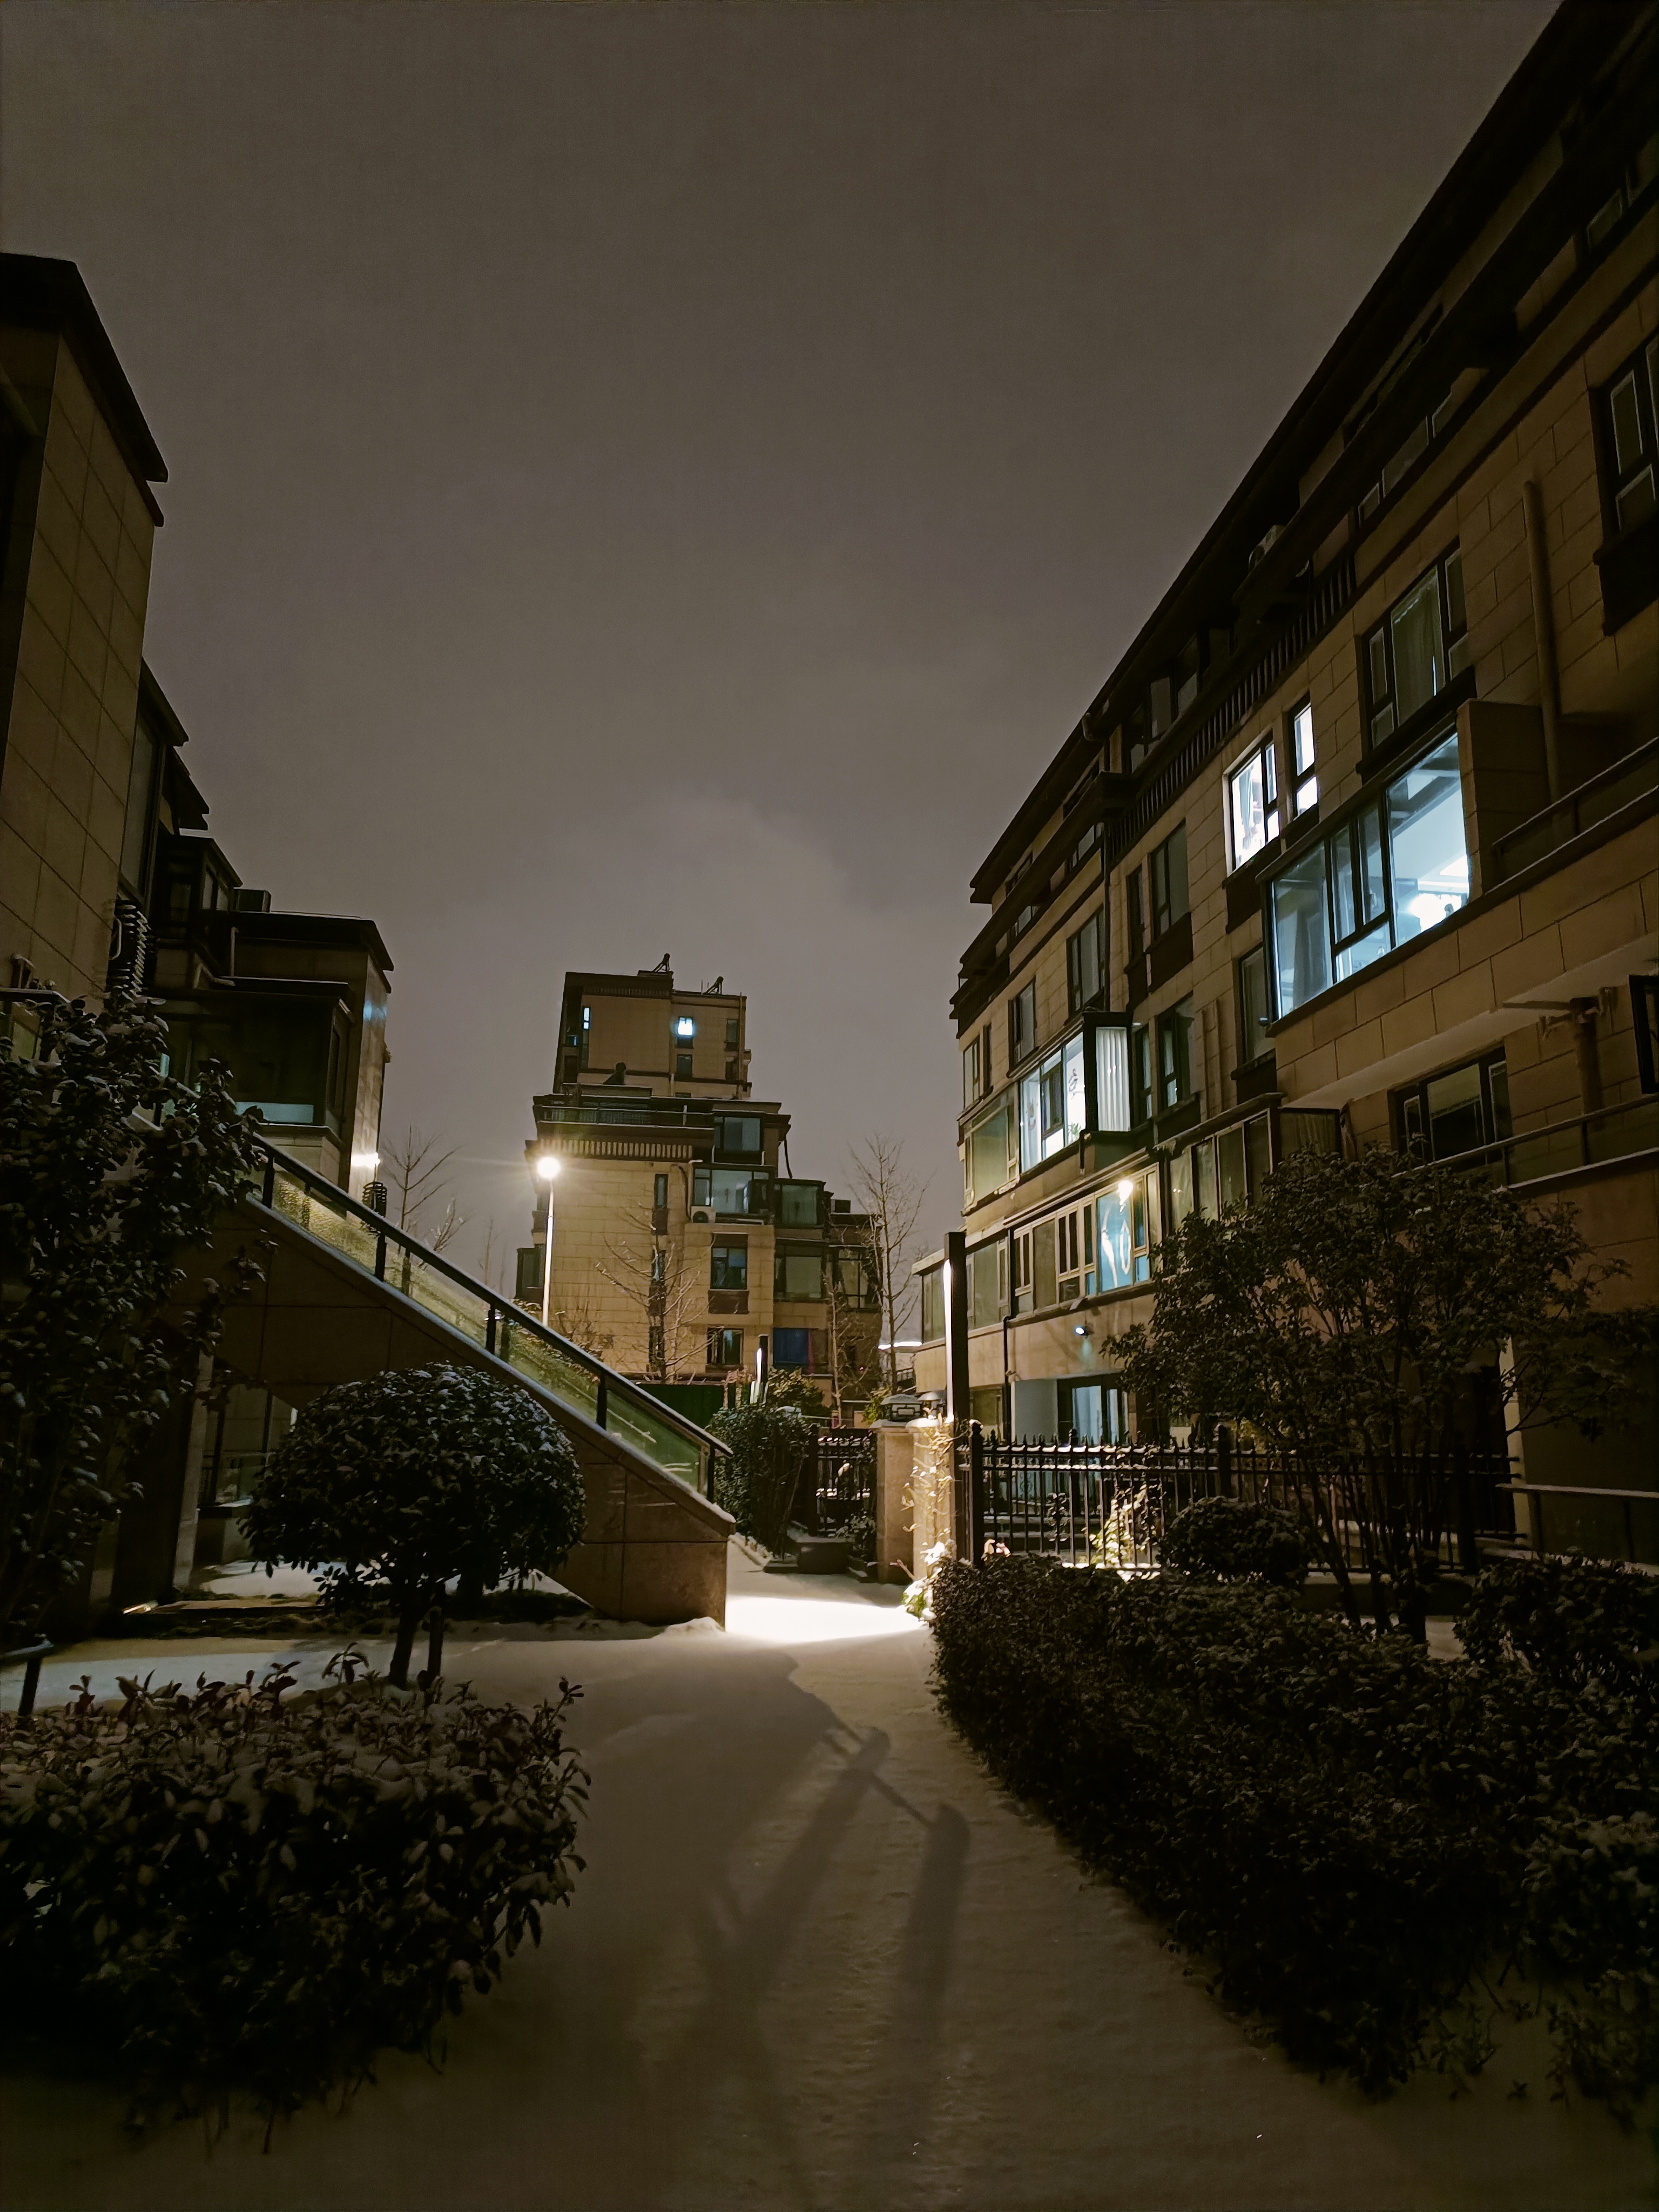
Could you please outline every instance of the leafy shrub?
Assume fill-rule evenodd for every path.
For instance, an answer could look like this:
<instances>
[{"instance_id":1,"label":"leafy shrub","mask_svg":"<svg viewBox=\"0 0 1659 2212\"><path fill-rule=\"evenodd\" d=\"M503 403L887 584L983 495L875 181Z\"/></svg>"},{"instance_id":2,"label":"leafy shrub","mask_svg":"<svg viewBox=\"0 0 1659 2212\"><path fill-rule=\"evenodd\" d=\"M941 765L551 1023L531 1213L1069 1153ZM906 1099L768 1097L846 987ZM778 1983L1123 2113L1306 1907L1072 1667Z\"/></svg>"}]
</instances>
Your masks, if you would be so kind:
<instances>
[{"instance_id":1,"label":"leafy shrub","mask_svg":"<svg viewBox=\"0 0 1659 2212\"><path fill-rule=\"evenodd\" d=\"M855 1561L866 1565L874 1561L877 1553L878 1531L873 1516L866 1511L858 1511L848 1515L839 1533L848 1544L850 1557Z\"/></svg>"},{"instance_id":2,"label":"leafy shrub","mask_svg":"<svg viewBox=\"0 0 1659 2212\"><path fill-rule=\"evenodd\" d=\"M306 1407L271 1456L240 1519L251 1551L259 1562L294 1564L319 1573L327 1593L337 1597L381 1581L389 1586L399 1626L390 1675L395 1684L405 1683L416 1626L454 1577L488 1589L507 1576L553 1571L582 1533L583 1486L573 1449L556 1421L526 1393L483 1371L441 1365L390 1370L330 1390Z\"/></svg>"},{"instance_id":3,"label":"leafy shrub","mask_svg":"<svg viewBox=\"0 0 1659 2212\"><path fill-rule=\"evenodd\" d=\"M469 1989L484 1995L526 1936L538 1943L543 1908L568 1898L580 1860L572 1848L586 1778L562 1743L572 1689L531 1710L478 1704L464 1689L410 1696L373 1676L356 1681L349 1662L319 1695L295 1698L283 1672L255 1686L201 1682L193 1695L124 1682L125 1705L99 1706L88 1694L29 1723L0 1716L0 1920L12 2017L40 2021L72 2047L115 2056L133 2086L137 2112L199 2109L248 2087L272 2117L367 2075L380 2045L428 2051L434 2029Z\"/></svg>"},{"instance_id":4,"label":"leafy shrub","mask_svg":"<svg viewBox=\"0 0 1659 2212\"><path fill-rule=\"evenodd\" d=\"M1163 1562L1183 1573L1225 1582L1249 1581L1297 1588L1305 1581L1310 1562L1308 1540L1296 1517L1271 1504L1216 1498L1196 1500L1175 1516L1167 1524L1162 1547Z\"/></svg>"},{"instance_id":5,"label":"leafy shrub","mask_svg":"<svg viewBox=\"0 0 1659 2212\"><path fill-rule=\"evenodd\" d=\"M1540 1968L1580 1983L1579 2016L1558 2020L1560 2063L1583 2087L1626 2106L1645 2077L1632 2069L1652 1999L1653 1929L1620 1881L1572 1873L1571 1835L1604 1836L1601 1864L1650 1865L1653 1785L1632 1708L1601 1690L1583 1699L1520 1666L1435 1662L1407 1638L1370 1638L1271 1588L1070 1570L1044 1560L992 1559L978 1568L945 1561L932 1584L942 1707L1007 1787L1043 1810L1089 1861L1108 1869L1186 1943L1210 1955L1229 1998L1271 2017L1292 2055L1380 2089L1413 2069L1425 2033L1493 1955L1512 1946ZM1583 1878L1600 1898L1592 1926L1574 1883Z\"/></svg>"},{"instance_id":6,"label":"leafy shrub","mask_svg":"<svg viewBox=\"0 0 1659 2212\"><path fill-rule=\"evenodd\" d=\"M1559 1556L1506 1560L1483 1569L1457 1621L1457 1633L1470 1657L1488 1667L1516 1656L1550 1680L1581 1692L1593 1680L1634 1701L1652 1717L1659 1692L1659 1577L1612 1563Z\"/></svg>"},{"instance_id":7,"label":"leafy shrub","mask_svg":"<svg viewBox=\"0 0 1659 2212\"><path fill-rule=\"evenodd\" d=\"M811 1430L798 1412L768 1402L725 1408L710 1420L708 1431L726 1443L732 1455L715 1468L714 1501L732 1515L739 1530L775 1553L785 1549L795 1490L811 1445Z\"/></svg>"}]
</instances>

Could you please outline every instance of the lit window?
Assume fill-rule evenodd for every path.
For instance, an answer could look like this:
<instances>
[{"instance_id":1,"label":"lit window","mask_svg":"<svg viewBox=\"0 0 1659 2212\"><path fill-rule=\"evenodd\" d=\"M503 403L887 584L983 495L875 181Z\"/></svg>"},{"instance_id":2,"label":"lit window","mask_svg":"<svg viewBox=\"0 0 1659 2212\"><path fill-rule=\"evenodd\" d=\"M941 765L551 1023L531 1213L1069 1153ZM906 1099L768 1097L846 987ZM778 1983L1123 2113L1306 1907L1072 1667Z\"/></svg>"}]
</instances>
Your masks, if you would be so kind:
<instances>
[{"instance_id":1,"label":"lit window","mask_svg":"<svg viewBox=\"0 0 1659 2212\"><path fill-rule=\"evenodd\" d=\"M1243 866L1279 834L1275 749L1270 738L1263 741L1228 775L1229 820L1233 868Z\"/></svg>"},{"instance_id":2,"label":"lit window","mask_svg":"<svg viewBox=\"0 0 1659 2212\"><path fill-rule=\"evenodd\" d=\"M1081 1137L1086 1123L1084 1041L1079 1033L1056 1048L1020 1083L1020 1149L1022 1170L1028 1171Z\"/></svg>"},{"instance_id":3,"label":"lit window","mask_svg":"<svg viewBox=\"0 0 1659 2212\"><path fill-rule=\"evenodd\" d=\"M1460 552L1455 547L1407 591L1366 638L1364 658L1369 696L1369 738L1373 749L1386 743L1468 665L1468 638Z\"/></svg>"},{"instance_id":4,"label":"lit window","mask_svg":"<svg viewBox=\"0 0 1659 2212\"><path fill-rule=\"evenodd\" d=\"M677 1018L675 1024L675 1033L680 1039L690 1039L695 1036L696 1024L693 1017L683 1016Z\"/></svg>"},{"instance_id":5,"label":"lit window","mask_svg":"<svg viewBox=\"0 0 1659 2212\"><path fill-rule=\"evenodd\" d=\"M1316 766L1313 722L1310 703L1305 701L1294 710L1291 718L1291 747L1293 768L1294 811L1299 816L1317 805L1319 793ZM1461 614L1461 568L1459 571Z\"/></svg>"}]
</instances>

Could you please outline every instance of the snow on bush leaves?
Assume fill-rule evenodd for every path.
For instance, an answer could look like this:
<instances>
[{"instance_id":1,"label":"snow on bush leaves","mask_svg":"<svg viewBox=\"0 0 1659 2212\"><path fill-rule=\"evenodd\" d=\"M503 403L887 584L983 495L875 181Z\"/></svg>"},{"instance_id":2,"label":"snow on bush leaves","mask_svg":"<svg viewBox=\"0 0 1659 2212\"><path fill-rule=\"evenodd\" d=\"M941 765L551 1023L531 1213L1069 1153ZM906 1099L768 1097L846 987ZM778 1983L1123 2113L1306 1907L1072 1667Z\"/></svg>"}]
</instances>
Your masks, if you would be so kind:
<instances>
[{"instance_id":1,"label":"snow on bush leaves","mask_svg":"<svg viewBox=\"0 0 1659 2212\"><path fill-rule=\"evenodd\" d=\"M484 1995L525 1937L538 1943L544 1909L570 1899L586 1777L562 1744L572 1688L531 1709L481 1704L463 1689L410 1696L348 1662L318 1695L293 1696L286 1674L235 1685L202 1680L194 1694L124 1682L125 1705L100 1706L88 1694L28 1723L0 1715L0 1919L11 2015L72 2046L115 2055L133 2090L136 2117L204 2109L246 2087L271 2117L367 2077L380 2046L428 2051L435 2028L470 1989Z\"/></svg>"}]
</instances>

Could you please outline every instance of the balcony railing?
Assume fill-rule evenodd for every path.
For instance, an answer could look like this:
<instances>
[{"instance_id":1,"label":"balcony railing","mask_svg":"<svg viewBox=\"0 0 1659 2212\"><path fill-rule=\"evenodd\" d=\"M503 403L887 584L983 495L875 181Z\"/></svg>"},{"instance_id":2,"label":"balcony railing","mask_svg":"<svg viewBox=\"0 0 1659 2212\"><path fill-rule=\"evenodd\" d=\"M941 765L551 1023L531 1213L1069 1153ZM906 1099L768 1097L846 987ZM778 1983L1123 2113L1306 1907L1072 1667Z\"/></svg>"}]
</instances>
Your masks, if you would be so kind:
<instances>
[{"instance_id":1,"label":"balcony railing","mask_svg":"<svg viewBox=\"0 0 1659 2212\"><path fill-rule=\"evenodd\" d=\"M263 1180L258 1194L262 1203L529 1379L560 1403L623 1441L669 1474L708 1495L715 1455L726 1449L707 1432L463 1271L297 1161L262 1142Z\"/></svg>"},{"instance_id":2,"label":"balcony railing","mask_svg":"<svg viewBox=\"0 0 1659 2212\"><path fill-rule=\"evenodd\" d=\"M1488 1164L1496 1170L1496 1180L1506 1185L1522 1184L1659 1149L1659 1097L1645 1097L1450 1157L1446 1164L1461 1168Z\"/></svg>"},{"instance_id":3,"label":"balcony railing","mask_svg":"<svg viewBox=\"0 0 1659 2212\"><path fill-rule=\"evenodd\" d=\"M1510 878L1637 800L1659 789L1659 739L1649 741L1494 842L1493 849L1498 881Z\"/></svg>"}]
</instances>

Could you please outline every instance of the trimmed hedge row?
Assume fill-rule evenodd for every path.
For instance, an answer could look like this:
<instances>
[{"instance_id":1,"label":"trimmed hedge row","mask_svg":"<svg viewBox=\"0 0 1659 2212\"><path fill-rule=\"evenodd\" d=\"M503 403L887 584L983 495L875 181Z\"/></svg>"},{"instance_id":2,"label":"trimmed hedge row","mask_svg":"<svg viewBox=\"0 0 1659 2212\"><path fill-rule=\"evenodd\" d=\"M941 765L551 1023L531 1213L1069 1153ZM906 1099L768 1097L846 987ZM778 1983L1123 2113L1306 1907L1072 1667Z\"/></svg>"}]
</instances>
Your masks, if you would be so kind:
<instances>
[{"instance_id":1,"label":"trimmed hedge row","mask_svg":"<svg viewBox=\"0 0 1659 2212\"><path fill-rule=\"evenodd\" d=\"M980 1566L947 1563L933 1583L937 1692L943 1709L1007 1788L1045 1813L1090 1863L1109 1871L1188 1945L1212 1958L1228 2000L1270 2018L1291 2055L1380 2090L1420 2063L1426 2035L1494 1957L1513 1949L1527 1968L1574 1988L1553 2004L1559 2073L1627 2112L1646 2084L1659 1962L1653 1907L1659 1869L1646 1713L1601 1674L1526 1665L1497 1650L1486 1663L1436 1662L1405 1636L1365 1637L1271 1586L1120 1576L1034 1559L991 1558ZM1653 1631L1620 1570L1595 1570L1609 1612L1627 1622L1607 1671L1621 1684ZM1484 1577L1474 1598L1477 1622L1504 1616L1509 1593Z\"/></svg>"},{"instance_id":2,"label":"trimmed hedge row","mask_svg":"<svg viewBox=\"0 0 1659 2212\"><path fill-rule=\"evenodd\" d=\"M580 1860L573 1848L586 1778L563 1747L562 1721L573 1692L530 1710L480 1704L464 1691L399 1692L378 1676L354 1681L349 1660L344 1680L313 1696L294 1696L280 1671L258 1686L204 1681L193 1694L125 1683L125 1704L100 1706L88 1694L29 1722L0 1715L0 1923L11 2026L112 2060L133 2089L135 2118L225 2106L233 2088L251 2089L271 2117L367 2077L382 2045L426 2051L444 2014L487 1990L524 1938L538 1942L543 1911L568 1899Z\"/></svg>"}]
</instances>

